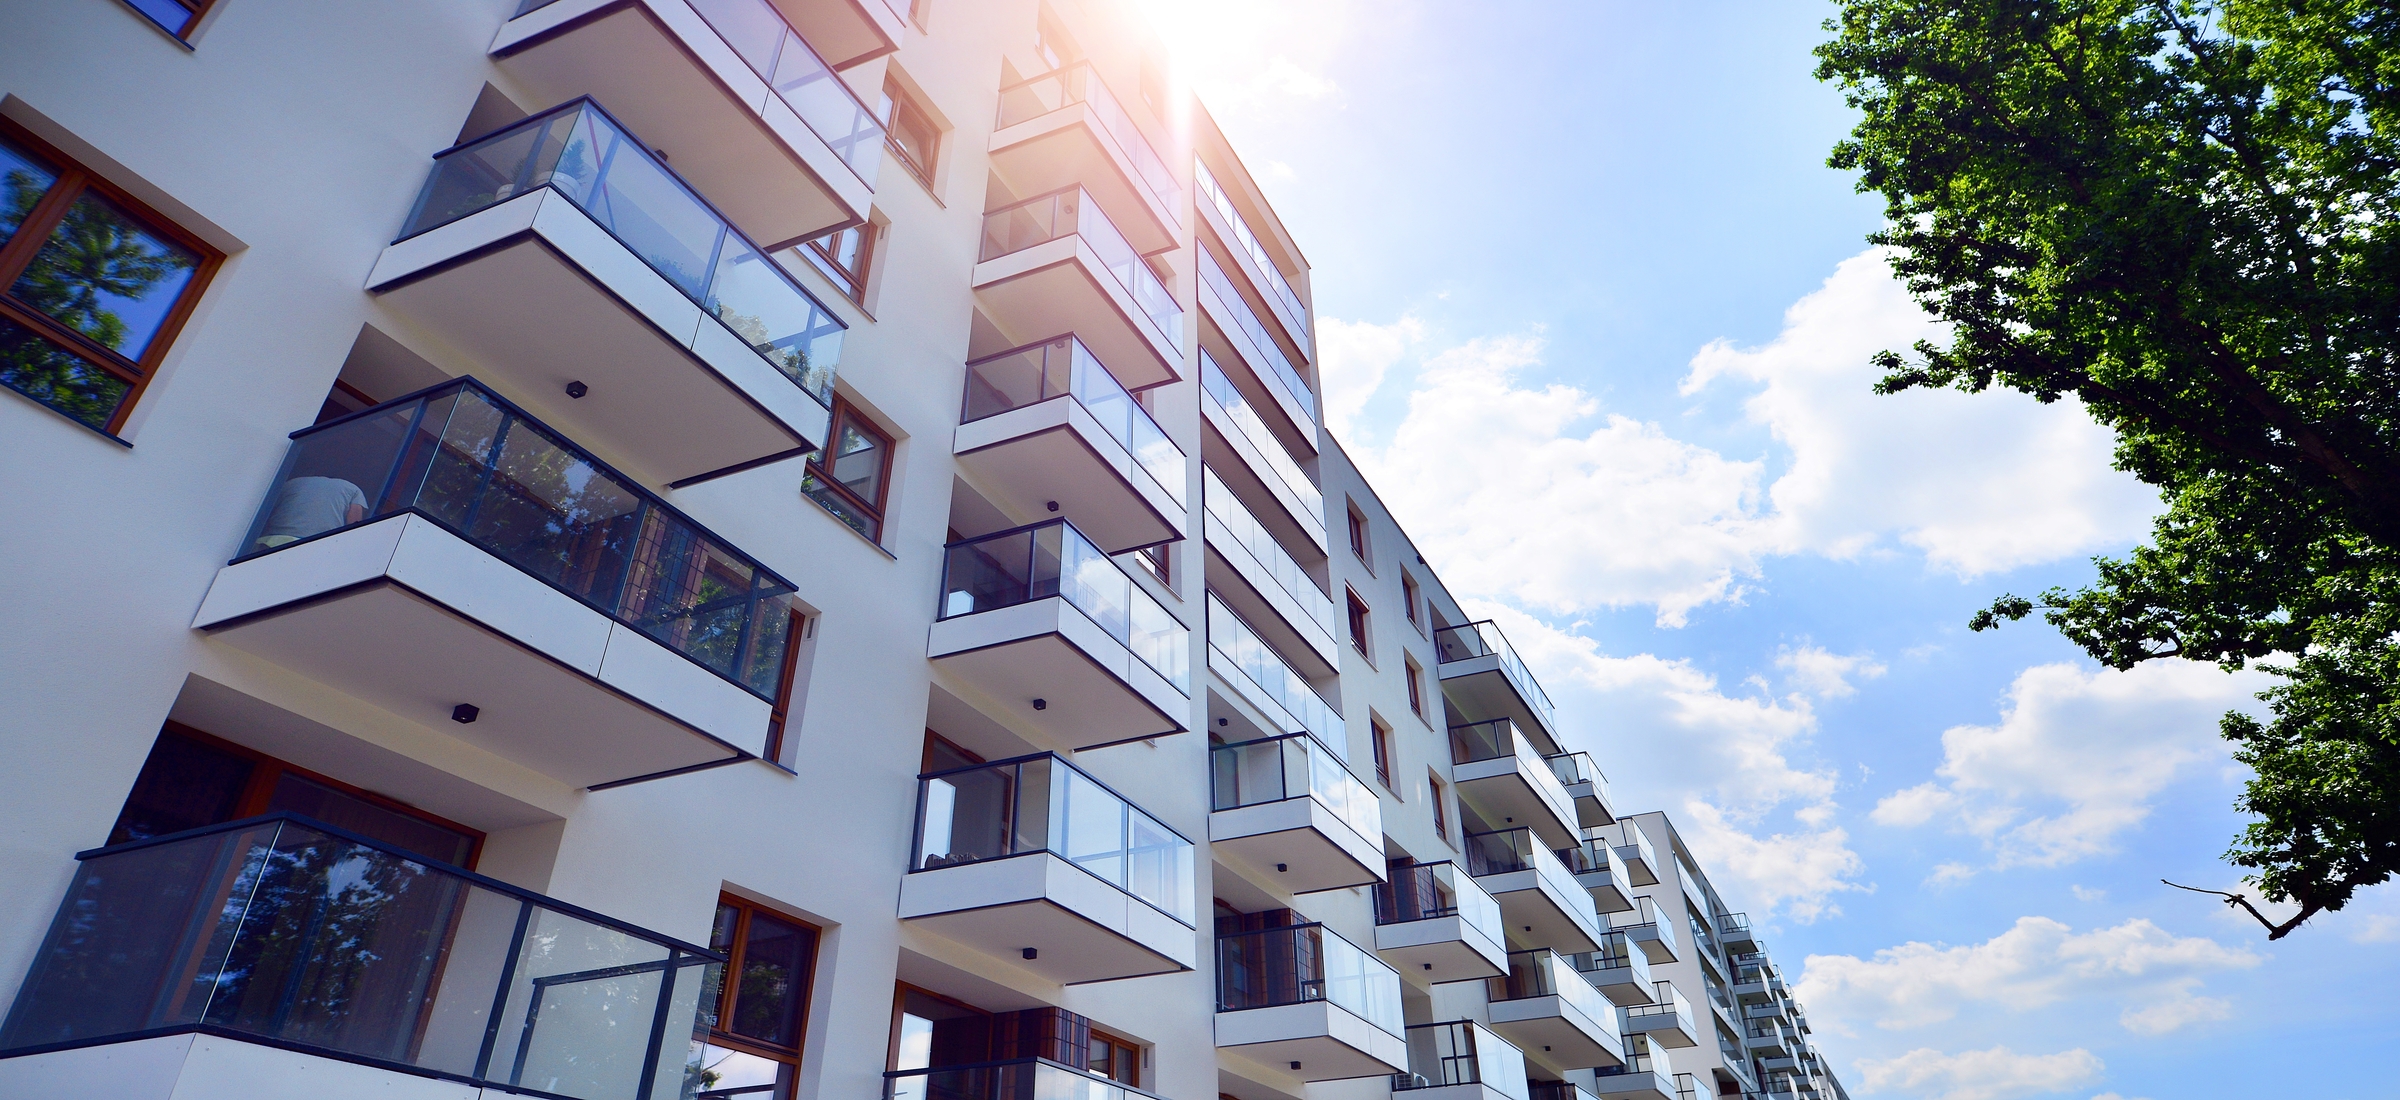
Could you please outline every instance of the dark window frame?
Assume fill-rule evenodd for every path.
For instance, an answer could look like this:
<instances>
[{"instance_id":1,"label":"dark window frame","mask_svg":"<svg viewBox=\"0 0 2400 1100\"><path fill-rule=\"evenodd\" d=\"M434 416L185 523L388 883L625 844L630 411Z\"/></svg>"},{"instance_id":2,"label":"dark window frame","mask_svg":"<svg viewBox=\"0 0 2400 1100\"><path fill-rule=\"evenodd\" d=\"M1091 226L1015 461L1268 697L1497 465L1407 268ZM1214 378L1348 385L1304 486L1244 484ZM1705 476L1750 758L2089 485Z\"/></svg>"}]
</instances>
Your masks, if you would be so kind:
<instances>
[{"instance_id":1,"label":"dark window frame","mask_svg":"<svg viewBox=\"0 0 2400 1100\"><path fill-rule=\"evenodd\" d=\"M1389 726L1379 720L1371 718L1370 727L1374 768L1377 779L1387 790L1391 789L1392 732Z\"/></svg>"},{"instance_id":2,"label":"dark window frame","mask_svg":"<svg viewBox=\"0 0 2400 1100\"><path fill-rule=\"evenodd\" d=\"M1401 577L1404 609L1407 622L1417 629L1421 635L1425 632L1424 616L1419 609L1421 597L1421 587L1413 577L1404 570Z\"/></svg>"},{"instance_id":3,"label":"dark window frame","mask_svg":"<svg viewBox=\"0 0 2400 1100\"><path fill-rule=\"evenodd\" d=\"M1426 717L1422 667L1413 660L1404 660L1404 672L1411 711L1422 719Z\"/></svg>"},{"instance_id":4,"label":"dark window frame","mask_svg":"<svg viewBox=\"0 0 2400 1100\"><path fill-rule=\"evenodd\" d=\"M704 1041L728 1050L792 1066L793 1090L774 1099L790 1100L797 1094L800 1077L805 1065L804 1053L813 1007L814 983L819 974L824 944L824 928L782 909L728 892L719 893L718 908L730 907L739 911L736 928L724 950L728 958ZM727 1031L716 1025L730 1020L741 985L740 975L748 945L752 916L762 912L776 920L808 930L812 938L807 973L795 996L795 1012L792 1024L793 1041L788 1048Z\"/></svg>"},{"instance_id":5,"label":"dark window frame","mask_svg":"<svg viewBox=\"0 0 2400 1100\"><path fill-rule=\"evenodd\" d=\"M1431 808L1432 822L1435 835L1446 841L1450 840L1444 801L1445 785L1438 776L1429 770L1428 779L1428 800Z\"/></svg>"},{"instance_id":6,"label":"dark window frame","mask_svg":"<svg viewBox=\"0 0 2400 1100\"><path fill-rule=\"evenodd\" d=\"M1372 624L1372 611L1364 599L1353 589L1345 585L1345 613L1350 642L1361 657L1372 665L1374 661L1371 638Z\"/></svg>"},{"instance_id":7,"label":"dark window frame","mask_svg":"<svg viewBox=\"0 0 2400 1100\"><path fill-rule=\"evenodd\" d=\"M828 423L826 443L810 455L806 462L803 494L814 498L814 490L832 493L846 506L856 510L871 521L872 531L859 531L861 535L880 545L884 527L888 520L888 506L891 494L891 472L897 440L893 433L885 429L863 410L837 394ZM824 461L826 452L840 444L844 428L854 424L881 441L880 463L876 478L877 500L869 502L836 478Z\"/></svg>"},{"instance_id":8,"label":"dark window frame","mask_svg":"<svg viewBox=\"0 0 2400 1100\"><path fill-rule=\"evenodd\" d=\"M50 163L58 175L4 245L0 245L0 318L30 330L35 337L130 386L106 421L96 425L30 395L19 393L34 403L121 441L120 433L178 339L225 257L222 252L14 121L0 117L0 136ZM9 290L78 200L87 193L97 195L144 229L194 253L193 272L138 359L129 358L61 324L38 309L18 302Z\"/></svg>"},{"instance_id":9,"label":"dark window frame","mask_svg":"<svg viewBox=\"0 0 2400 1100\"><path fill-rule=\"evenodd\" d=\"M145 18L184 45L189 46L191 34L214 6L217 0L147 0L148 5L159 6L169 5L184 9L187 14L179 26L170 26L144 4L126 0L126 6Z\"/></svg>"},{"instance_id":10,"label":"dark window frame","mask_svg":"<svg viewBox=\"0 0 2400 1100\"><path fill-rule=\"evenodd\" d=\"M927 110L918 103L914 94L888 74L881 94L886 102L885 119L887 148L918 182L930 192L934 190L934 176L939 163L942 129ZM904 126L922 130L926 156L923 164L907 150L899 136Z\"/></svg>"},{"instance_id":11,"label":"dark window frame","mask_svg":"<svg viewBox=\"0 0 2400 1100\"><path fill-rule=\"evenodd\" d=\"M851 301L863 309L875 251L886 228L870 220L807 240L799 248L801 255ZM860 234L855 266L843 264L824 242L845 233L854 231Z\"/></svg>"}]
</instances>

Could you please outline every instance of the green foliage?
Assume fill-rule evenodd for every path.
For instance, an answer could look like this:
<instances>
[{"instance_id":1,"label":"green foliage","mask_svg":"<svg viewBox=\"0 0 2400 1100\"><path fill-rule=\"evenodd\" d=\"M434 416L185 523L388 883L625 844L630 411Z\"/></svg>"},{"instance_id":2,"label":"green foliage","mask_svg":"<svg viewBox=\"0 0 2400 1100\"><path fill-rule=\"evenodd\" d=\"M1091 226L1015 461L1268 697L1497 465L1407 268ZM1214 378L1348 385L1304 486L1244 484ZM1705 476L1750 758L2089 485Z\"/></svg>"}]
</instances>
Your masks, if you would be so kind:
<instances>
[{"instance_id":1,"label":"green foliage","mask_svg":"<svg viewBox=\"0 0 2400 1100\"><path fill-rule=\"evenodd\" d=\"M1874 236L1918 301L1951 325L1950 341L1882 355L1880 393L1935 386L2016 389L2047 403L2070 395L2117 435L2116 465L2159 489L2167 505L2149 544L2099 566L2091 587L2000 599L1970 623L1978 631L2037 611L2100 662L2119 669L2166 656L2269 669L2283 681L2265 694L2270 720L2228 714L2221 729L2256 775L2240 804L2257 817L2228 854L2269 897L2301 906L2275 937L2400 870L2400 28L2400 10L2378 0L1844 0L1818 68L1864 116L1829 160L1887 199L1888 228Z\"/></svg>"}]
</instances>

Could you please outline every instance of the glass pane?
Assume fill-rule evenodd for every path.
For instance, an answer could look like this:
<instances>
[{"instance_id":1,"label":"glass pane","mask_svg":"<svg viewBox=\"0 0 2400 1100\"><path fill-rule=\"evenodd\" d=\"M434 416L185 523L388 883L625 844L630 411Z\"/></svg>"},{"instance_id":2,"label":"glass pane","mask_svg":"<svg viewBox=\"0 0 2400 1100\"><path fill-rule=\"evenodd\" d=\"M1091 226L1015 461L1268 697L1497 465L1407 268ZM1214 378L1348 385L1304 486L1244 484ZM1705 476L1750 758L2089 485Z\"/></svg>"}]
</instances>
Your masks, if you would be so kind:
<instances>
[{"instance_id":1,"label":"glass pane","mask_svg":"<svg viewBox=\"0 0 2400 1100\"><path fill-rule=\"evenodd\" d=\"M130 383L5 317L0 315L0 384L93 428L105 430L132 388Z\"/></svg>"},{"instance_id":2,"label":"glass pane","mask_svg":"<svg viewBox=\"0 0 2400 1100\"><path fill-rule=\"evenodd\" d=\"M1060 854L1105 881L1121 887L1124 883L1125 804L1094 781L1075 769L1060 769L1064 779Z\"/></svg>"},{"instance_id":3,"label":"glass pane","mask_svg":"<svg viewBox=\"0 0 2400 1100\"><path fill-rule=\"evenodd\" d=\"M752 613L751 638L741 679L756 693L772 700L780 699L787 651L800 621L796 599L787 593L760 596Z\"/></svg>"},{"instance_id":4,"label":"glass pane","mask_svg":"<svg viewBox=\"0 0 2400 1100\"><path fill-rule=\"evenodd\" d=\"M289 810L454 866L465 867L474 850L475 837L366 800L295 774L287 773L279 777L266 809L270 812Z\"/></svg>"},{"instance_id":5,"label":"glass pane","mask_svg":"<svg viewBox=\"0 0 2400 1100\"><path fill-rule=\"evenodd\" d=\"M652 509L645 518L637 555L618 614L645 634L701 664L729 676L734 674L755 581L754 568L747 561L660 509Z\"/></svg>"},{"instance_id":6,"label":"glass pane","mask_svg":"<svg viewBox=\"0 0 2400 1100\"><path fill-rule=\"evenodd\" d=\"M879 504L882 499L882 481L886 442L880 435L864 430L854 422L846 421L840 434L829 469L834 478L862 500L872 504Z\"/></svg>"},{"instance_id":7,"label":"glass pane","mask_svg":"<svg viewBox=\"0 0 2400 1100\"><path fill-rule=\"evenodd\" d=\"M1006 766L945 774L924 781L918 869L930 869L1007 855L1014 852L1011 823L1017 787L1016 767Z\"/></svg>"},{"instance_id":8,"label":"glass pane","mask_svg":"<svg viewBox=\"0 0 2400 1100\"><path fill-rule=\"evenodd\" d=\"M90 339L132 360L141 360L195 272L199 259L195 253L158 235L96 193L85 192L73 204L11 289L11 294Z\"/></svg>"},{"instance_id":9,"label":"glass pane","mask_svg":"<svg viewBox=\"0 0 2400 1100\"><path fill-rule=\"evenodd\" d=\"M1059 576L1060 592L1114 638L1125 640L1130 638L1131 580L1104 554L1078 534L1060 526L1045 529L1049 532L1063 532Z\"/></svg>"},{"instance_id":10,"label":"glass pane","mask_svg":"<svg viewBox=\"0 0 2400 1100\"><path fill-rule=\"evenodd\" d=\"M488 1075L494 1079L586 1100L634 1096L646 1056L668 954L663 946L549 909L537 909L513 976ZM668 1034L688 1034L692 1021L685 1020L680 1031L670 1019ZM679 981L699 981L694 967L677 976Z\"/></svg>"},{"instance_id":11,"label":"glass pane","mask_svg":"<svg viewBox=\"0 0 2400 1100\"><path fill-rule=\"evenodd\" d=\"M715 264L705 303L713 314L763 358L820 400L829 400L834 364L838 360L843 328L840 322L794 285L784 271L745 242L728 237Z\"/></svg>"},{"instance_id":12,"label":"glass pane","mask_svg":"<svg viewBox=\"0 0 2400 1100\"><path fill-rule=\"evenodd\" d=\"M946 551L943 617L953 617L1029 601L1033 587L1033 532L1017 532L951 547Z\"/></svg>"},{"instance_id":13,"label":"glass pane","mask_svg":"<svg viewBox=\"0 0 2400 1100\"><path fill-rule=\"evenodd\" d=\"M551 179L554 166L560 170L562 187L589 176L591 169L589 142L576 147L571 165L559 165L577 115L571 114L525 125L490 137L439 159L403 235L412 235L443 224L543 185Z\"/></svg>"},{"instance_id":14,"label":"glass pane","mask_svg":"<svg viewBox=\"0 0 2400 1100\"><path fill-rule=\"evenodd\" d=\"M694 1100L731 1100L735 1098L768 1098L789 1096L795 1069L793 1065L706 1043L695 1043L686 1069L684 1086L678 1095Z\"/></svg>"},{"instance_id":15,"label":"glass pane","mask_svg":"<svg viewBox=\"0 0 2400 1100\"><path fill-rule=\"evenodd\" d=\"M702 299L725 226L661 167L647 157L646 151L591 110L579 112L570 141L550 179L643 260L695 299Z\"/></svg>"},{"instance_id":16,"label":"glass pane","mask_svg":"<svg viewBox=\"0 0 2400 1100\"><path fill-rule=\"evenodd\" d=\"M1071 341L1063 339L1051 343L1006 354L972 364L968 367L962 423L971 422L1053 398L1067 392L1069 380L1066 360Z\"/></svg>"},{"instance_id":17,"label":"glass pane","mask_svg":"<svg viewBox=\"0 0 2400 1100\"><path fill-rule=\"evenodd\" d=\"M739 979L735 989L730 1022L719 1025L729 1032L778 1046L795 1046L798 1041L799 1013L806 1000L817 940L816 931L752 909L750 914Z\"/></svg>"},{"instance_id":18,"label":"glass pane","mask_svg":"<svg viewBox=\"0 0 2400 1100\"><path fill-rule=\"evenodd\" d=\"M230 821L256 764L249 759L172 733L161 733L138 776L106 843L113 845Z\"/></svg>"},{"instance_id":19,"label":"glass pane","mask_svg":"<svg viewBox=\"0 0 2400 1100\"><path fill-rule=\"evenodd\" d=\"M57 178L56 170L30 152L0 138L0 244L5 244Z\"/></svg>"},{"instance_id":20,"label":"glass pane","mask_svg":"<svg viewBox=\"0 0 2400 1100\"><path fill-rule=\"evenodd\" d=\"M1194 846L1142 812L1133 809L1129 814L1127 889L1167 913L1187 922L1194 920Z\"/></svg>"}]
</instances>

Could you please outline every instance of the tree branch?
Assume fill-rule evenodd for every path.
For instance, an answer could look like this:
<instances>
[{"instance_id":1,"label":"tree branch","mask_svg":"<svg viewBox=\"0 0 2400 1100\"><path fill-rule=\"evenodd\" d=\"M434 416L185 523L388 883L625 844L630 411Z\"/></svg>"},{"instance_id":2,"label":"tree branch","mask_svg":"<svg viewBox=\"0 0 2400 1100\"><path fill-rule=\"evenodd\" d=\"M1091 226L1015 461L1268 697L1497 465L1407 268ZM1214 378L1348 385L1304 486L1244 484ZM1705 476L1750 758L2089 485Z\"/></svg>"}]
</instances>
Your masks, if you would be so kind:
<instances>
[{"instance_id":1,"label":"tree branch","mask_svg":"<svg viewBox=\"0 0 2400 1100\"><path fill-rule=\"evenodd\" d=\"M2177 889L2223 897L2229 908L2237 906L2246 911L2268 930L2270 941L2281 939L2319 910L2314 904L2304 902L2300 912L2281 925L2272 922L2241 894L2184 886L2161 878L2161 883Z\"/></svg>"}]
</instances>

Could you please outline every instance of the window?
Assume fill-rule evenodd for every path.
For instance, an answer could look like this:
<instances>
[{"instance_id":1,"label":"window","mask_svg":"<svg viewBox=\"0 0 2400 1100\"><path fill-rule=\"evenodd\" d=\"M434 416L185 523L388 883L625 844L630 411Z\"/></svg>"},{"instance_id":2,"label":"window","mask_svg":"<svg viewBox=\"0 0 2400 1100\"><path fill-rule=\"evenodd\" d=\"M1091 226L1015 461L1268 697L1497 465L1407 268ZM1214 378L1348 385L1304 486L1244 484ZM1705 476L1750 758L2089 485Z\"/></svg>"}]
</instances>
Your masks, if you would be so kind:
<instances>
[{"instance_id":1,"label":"window","mask_svg":"<svg viewBox=\"0 0 2400 1100\"><path fill-rule=\"evenodd\" d=\"M1365 517L1354 506L1347 510L1347 529L1349 544L1353 553L1363 564L1367 564L1371 574L1372 568L1369 552L1368 526Z\"/></svg>"},{"instance_id":2,"label":"window","mask_svg":"<svg viewBox=\"0 0 2400 1100\"><path fill-rule=\"evenodd\" d=\"M1090 1032L1085 1065L1091 1072L1128 1086L1138 1088L1140 1084L1140 1048L1132 1042L1110 1035L1095 1028Z\"/></svg>"},{"instance_id":3,"label":"window","mask_svg":"<svg viewBox=\"0 0 2400 1100\"><path fill-rule=\"evenodd\" d=\"M170 34L179 39L186 39L215 0L126 0L127 4L156 23Z\"/></svg>"},{"instance_id":4,"label":"window","mask_svg":"<svg viewBox=\"0 0 2400 1100\"><path fill-rule=\"evenodd\" d=\"M1411 710L1421 718L1426 717L1422 668L1413 660L1406 660L1405 665L1405 677L1408 699Z\"/></svg>"},{"instance_id":5,"label":"window","mask_svg":"<svg viewBox=\"0 0 2400 1100\"><path fill-rule=\"evenodd\" d=\"M872 223L864 223L808 241L799 249L800 255L854 302L863 305L869 269L875 243L882 228Z\"/></svg>"},{"instance_id":6,"label":"window","mask_svg":"<svg viewBox=\"0 0 2400 1100\"><path fill-rule=\"evenodd\" d=\"M1172 589L1171 568L1171 544L1159 544L1154 546L1140 548L1135 555L1143 567L1162 585Z\"/></svg>"},{"instance_id":7,"label":"window","mask_svg":"<svg viewBox=\"0 0 2400 1100\"><path fill-rule=\"evenodd\" d=\"M709 946L729 956L725 977L713 993L715 1001L702 1009L708 1031L697 1058L705 1096L711 1099L788 1100L794 1093L820 932L816 927L727 894L721 896Z\"/></svg>"},{"instance_id":8,"label":"window","mask_svg":"<svg viewBox=\"0 0 2400 1100\"><path fill-rule=\"evenodd\" d=\"M106 843L114 845L279 811L298 813L447 864L472 869L483 833L171 721L162 729L125 802Z\"/></svg>"},{"instance_id":9,"label":"window","mask_svg":"<svg viewBox=\"0 0 2400 1100\"><path fill-rule=\"evenodd\" d=\"M787 766L784 759L785 738L790 717L804 639L808 636L807 616L796 608L791 611L776 696L771 708L768 734L761 758L769 762Z\"/></svg>"},{"instance_id":10,"label":"window","mask_svg":"<svg viewBox=\"0 0 2400 1100\"><path fill-rule=\"evenodd\" d=\"M834 442L829 463L823 450L809 454L801 491L871 541L880 541L892 448L891 438L848 402L837 398L829 433Z\"/></svg>"},{"instance_id":11,"label":"window","mask_svg":"<svg viewBox=\"0 0 2400 1100\"><path fill-rule=\"evenodd\" d=\"M1080 50L1052 12L1045 5L1038 15L1034 50L1051 72L1081 60Z\"/></svg>"},{"instance_id":12,"label":"window","mask_svg":"<svg viewBox=\"0 0 2400 1100\"><path fill-rule=\"evenodd\" d=\"M1377 780L1388 789L1391 787L1391 732L1389 726L1379 720L1371 720L1371 732L1373 759Z\"/></svg>"},{"instance_id":13,"label":"window","mask_svg":"<svg viewBox=\"0 0 2400 1100\"><path fill-rule=\"evenodd\" d=\"M1349 638L1360 655L1372 660L1369 641L1370 635L1370 617L1368 607L1355 592L1345 589Z\"/></svg>"},{"instance_id":14,"label":"window","mask_svg":"<svg viewBox=\"0 0 2400 1100\"><path fill-rule=\"evenodd\" d=\"M932 186L939 140L939 130L930 116L897 81L887 76L882 95L882 116L887 128L887 146L912 174L930 190Z\"/></svg>"},{"instance_id":15,"label":"window","mask_svg":"<svg viewBox=\"0 0 2400 1100\"><path fill-rule=\"evenodd\" d=\"M1430 806L1434 831L1437 836L1447 841L1449 836L1444 799L1445 787L1441 780L1429 771L1428 780Z\"/></svg>"},{"instance_id":16,"label":"window","mask_svg":"<svg viewBox=\"0 0 2400 1100\"><path fill-rule=\"evenodd\" d=\"M0 287L0 384L98 431L115 434L159 365L220 258L218 254L23 131L0 122Z\"/></svg>"},{"instance_id":17,"label":"window","mask_svg":"<svg viewBox=\"0 0 2400 1100\"><path fill-rule=\"evenodd\" d=\"M1405 616L1408 623L1413 626L1422 634L1424 630L1423 617L1419 610L1421 595L1419 586L1415 580L1404 572L1402 578L1402 590Z\"/></svg>"}]
</instances>

